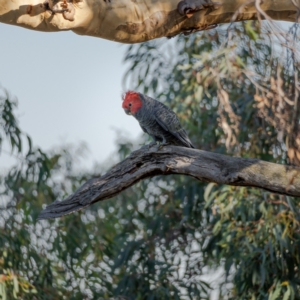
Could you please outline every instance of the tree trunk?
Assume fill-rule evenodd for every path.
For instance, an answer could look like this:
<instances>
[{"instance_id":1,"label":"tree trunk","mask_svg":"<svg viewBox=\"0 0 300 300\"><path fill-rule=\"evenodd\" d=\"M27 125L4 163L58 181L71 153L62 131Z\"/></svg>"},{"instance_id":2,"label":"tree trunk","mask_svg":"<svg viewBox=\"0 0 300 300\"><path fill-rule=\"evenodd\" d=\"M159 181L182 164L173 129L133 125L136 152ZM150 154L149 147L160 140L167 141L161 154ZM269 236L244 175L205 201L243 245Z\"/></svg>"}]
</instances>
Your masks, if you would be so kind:
<instances>
[{"instance_id":1,"label":"tree trunk","mask_svg":"<svg viewBox=\"0 0 300 300\"><path fill-rule=\"evenodd\" d=\"M234 21L249 20L254 20L258 18L257 9L259 5L261 9L260 13L265 12L274 20L278 20L295 22L298 15L298 9L295 5L300 6L299 0L283 0L279 1L265 0L260 4L258 0L249 1L241 0L220 0L212 6L210 0L188 0L180 1L190 3L197 2L204 5L203 9L194 13L181 14L178 8L179 0L77 0L49 0L43 4L43 0L0 0L0 22L20 26L31 29L49 32L67 30L71 30L78 34L99 37L123 43L138 43L161 37L171 37L181 33L191 33L195 31L210 28L216 24L227 23L231 22L234 15Z\"/></svg>"},{"instance_id":2,"label":"tree trunk","mask_svg":"<svg viewBox=\"0 0 300 300\"><path fill-rule=\"evenodd\" d=\"M296 196L300 196L300 168L295 166L287 166L263 161L256 159L249 159L233 157L215 153L194 149L175 146L169 146L165 147L160 150L156 146L149 148L146 146L130 154L128 158L116 165L104 175L98 178L93 178L88 181L72 195L63 201L56 201L51 204L39 215L39 219L44 219L60 217L85 208L97 202L113 197L139 181L145 178L153 177L157 175L182 174L191 176L201 181L212 182L237 186L250 186L260 188L285 195Z\"/></svg>"}]
</instances>

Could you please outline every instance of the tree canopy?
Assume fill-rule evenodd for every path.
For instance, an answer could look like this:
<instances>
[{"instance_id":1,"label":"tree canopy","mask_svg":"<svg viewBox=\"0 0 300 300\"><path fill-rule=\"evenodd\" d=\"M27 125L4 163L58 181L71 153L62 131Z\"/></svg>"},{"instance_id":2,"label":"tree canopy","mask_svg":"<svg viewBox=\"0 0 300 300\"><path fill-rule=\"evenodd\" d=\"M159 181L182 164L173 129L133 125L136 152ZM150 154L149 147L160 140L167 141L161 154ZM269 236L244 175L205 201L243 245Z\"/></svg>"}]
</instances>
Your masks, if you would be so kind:
<instances>
[{"instance_id":1,"label":"tree canopy","mask_svg":"<svg viewBox=\"0 0 300 300\"><path fill-rule=\"evenodd\" d=\"M0 100L0 143L10 142L13 155L18 155L19 162L6 174L1 174L1 196L7 204L0 211L0 236L1 266L0 293L3 299L94 299L113 297L117 299L206 299L213 295L221 299L299 299L300 290L299 265L300 261L299 198L273 193L260 189L201 182L183 175L158 176L144 180L111 199L60 219L36 221L41 208L57 199L63 199L89 178L96 176L95 172L85 173L74 172L73 166L78 160L78 152L73 149L61 149L47 153L36 147L29 137L20 129L14 113L15 102L6 93ZM168 41L162 39L128 47L125 59L131 65L123 81L130 87L157 97L177 113L197 148L247 158L256 158L286 165L300 166L299 78L298 25L294 25L283 34L275 25L250 21L188 36L181 36ZM129 139L119 142L117 154L121 160L128 156L138 143ZM146 142L147 136L141 136L141 141Z\"/></svg>"}]
</instances>

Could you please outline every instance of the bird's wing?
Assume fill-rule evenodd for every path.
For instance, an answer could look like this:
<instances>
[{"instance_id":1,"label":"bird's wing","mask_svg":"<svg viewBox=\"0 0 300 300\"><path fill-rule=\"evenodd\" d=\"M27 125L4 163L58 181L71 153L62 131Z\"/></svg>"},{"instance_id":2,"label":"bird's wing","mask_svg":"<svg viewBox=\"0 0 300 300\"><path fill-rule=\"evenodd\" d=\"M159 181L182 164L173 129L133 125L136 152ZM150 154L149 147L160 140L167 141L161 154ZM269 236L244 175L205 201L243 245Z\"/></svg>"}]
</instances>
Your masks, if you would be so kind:
<instances>
[{"instance_id":1,"label":"bird's wing","mask_svg":"<svg viewBox=\"0 0 300 300\"><path fill-rule=\"evenodd\" d=\"M146 129L146 128L140 125L141 129L146 133L149 134Z\"/></svg>"},{"instance_id":2,"label":"bird's wing","mask_svg":"<svg viewBox=\"0 0 300 300\"><path fill-rule=\"evenodd\" d=\"M183 143L187 147L194 148L194 147L189 138L186 132L182 127L176 114L162 103L160 103L156 109L155 108L154 115L156 120L161 127L165 130L169 132L175 137Z\"/></svg>"}]
</instances>

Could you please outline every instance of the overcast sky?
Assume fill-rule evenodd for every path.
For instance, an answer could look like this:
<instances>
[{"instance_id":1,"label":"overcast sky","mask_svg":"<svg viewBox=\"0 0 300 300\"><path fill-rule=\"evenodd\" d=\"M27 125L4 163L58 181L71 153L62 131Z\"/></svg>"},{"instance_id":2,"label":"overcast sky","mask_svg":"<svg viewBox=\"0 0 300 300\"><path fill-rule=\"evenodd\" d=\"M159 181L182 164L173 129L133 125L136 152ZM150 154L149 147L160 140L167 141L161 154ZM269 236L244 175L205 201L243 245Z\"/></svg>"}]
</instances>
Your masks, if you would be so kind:
<instances>
[{"instance_id":1,"label":"overcast sky","mask_svg":"<svg viewBox=\"0 0 300 300\"><path fill-rule=\"evenodd\" d=\"M31 136L35 144L46 150L64 143L77 144L84 141L90 149L89 162L101 162L108 158L115 148L116 133L115 128L123 131L127 136L135 138L142 132L135 118L126 115L121 107L121 95L123 91L122 80L126 67L122 61L127 46L121 44L92 37L79 36L71 32L49 33L38 32L4 24L0 24L1 45L0 50L0 84L18 98L19 105L18 112L21 128ZM0 167L8 167L8 155L0 154Z\"/></svg>"},{"instance_id":2,"label":"overcast sky","mask_svg":"<svg viewBox=\"0 0 300 300\"><path fill-rule=\"evenodd\" d=\"M92 37L80 36L70 32L46 33L34 31L0 23L0 36L1 40L0 53L0 84L18 98L19 103L18 114L21 128L31 136L35 145L39 146L45 151L63 144L70 143L74 145L85 142L90 150L88 166L90 166L95 162L103 162L114 152L117 135L115 130L119 130L129 137L135 138L141 134L141 130L136 120L132 117L126 115L121 107L121 96L123 92L122 79L126 69L123 60L127 45L121 44ZM8 154L2 153L0 157L0 171L9 166Z\"/></svg>"}]
</instances>

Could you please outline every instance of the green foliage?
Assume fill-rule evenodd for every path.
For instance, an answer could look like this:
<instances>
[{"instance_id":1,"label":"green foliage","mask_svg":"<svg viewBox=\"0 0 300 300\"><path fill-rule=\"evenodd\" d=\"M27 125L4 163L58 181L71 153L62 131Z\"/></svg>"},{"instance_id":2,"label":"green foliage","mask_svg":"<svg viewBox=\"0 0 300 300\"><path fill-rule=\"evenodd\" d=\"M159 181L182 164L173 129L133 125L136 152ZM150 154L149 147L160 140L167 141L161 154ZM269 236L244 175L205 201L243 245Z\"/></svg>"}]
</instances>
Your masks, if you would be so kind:
<instances>
[{"instance_id":1,"label":"green foliage","mask_svg":"<svg viewBox=\"0 0 300 300\"><path fill-rule=\"evenodd\" d=\"M35 146L19 127L14 111L17 103L6 94L0 100L0 144L7 142L19 161L5 174L0 174L1 199L3 206L0 211L0 297L8 299L124 299L209 299L211 295L220 299L300 299L300 262L299 199L282 196L253 188L227 186L203 183L185 176L161 176L145 180L112 199L97 204L88 209L54 221L36 221L37 216L44 205L65 197L94 175L74 171L74 162L79 163L82 149L62 148L45 153ZM299 114L295 99L297 88L297 53L284 47L277 36L273 36L257 23L249 22L242 25L231 26L229 32L223 28L168 41L163 39L129 47L125 60L131 65L124 80L136 83L130 88L136 88L163 101L178 114L195 145L201 149L247 157L259 158L279 163L298 163ZM122 159L133 150L132 141L121 141L116 154Z\"/></svg>"},{"instance_id":2,"label":"green foliage","mask_svg":"<svg viewBox=\"0 0 300 300\"><path fill-rule=\"evenodd\" d=\"M299 90L297 69L299 65L299 54L284 47L279 39L257 23L248 22L241 26L232 27L230 31L221 29L178 39L174 42L170 55L166 57L168 46L163 40L130 47L126 59L132 63L127 79L139 83L135 86L142 92L149 93L165 102L178 113L195 145L202 149L225 153L233 153L238 156L258 158L279 163L289 163L300 164L293 154L300 151L299 105L295 99ZM215 271L222 265L224 271L224 278L218 280L219 298L246 299L298 299L300 290L299 257L300 236L299 231L299 200L249 188L236 188L211 184L207 186L198 183L195 185L203 187L206 213L209 217L205 227L202 219L195 229L207 233L198 255L203 257L204 265ZM148 62L153 69L163 66L162 71L147 74ZM194 204L198 199L199 193L190 195ZM202 206L193 217L197 218L204 211ZM286 42L291 44L290 36L286 35ZM181 184L176 180L175 187Z\"/></svg>"},{"instance_id":3,"label":"green foliage","mask_svg":"<svg viewBox=\"0 0 300 300\"><path fill-rule=\"evenodd\" d=\"M19 153L22 149L21 131L18 126L17 121L13 113L14 106L15 108L17 104L16 99L9 99L9 95L7 91L3 90L5 96L0 96L0 149L2 148L2 144L5 138L8 138L13 151L16 147Z\"/></svg>"}]
</instances>

